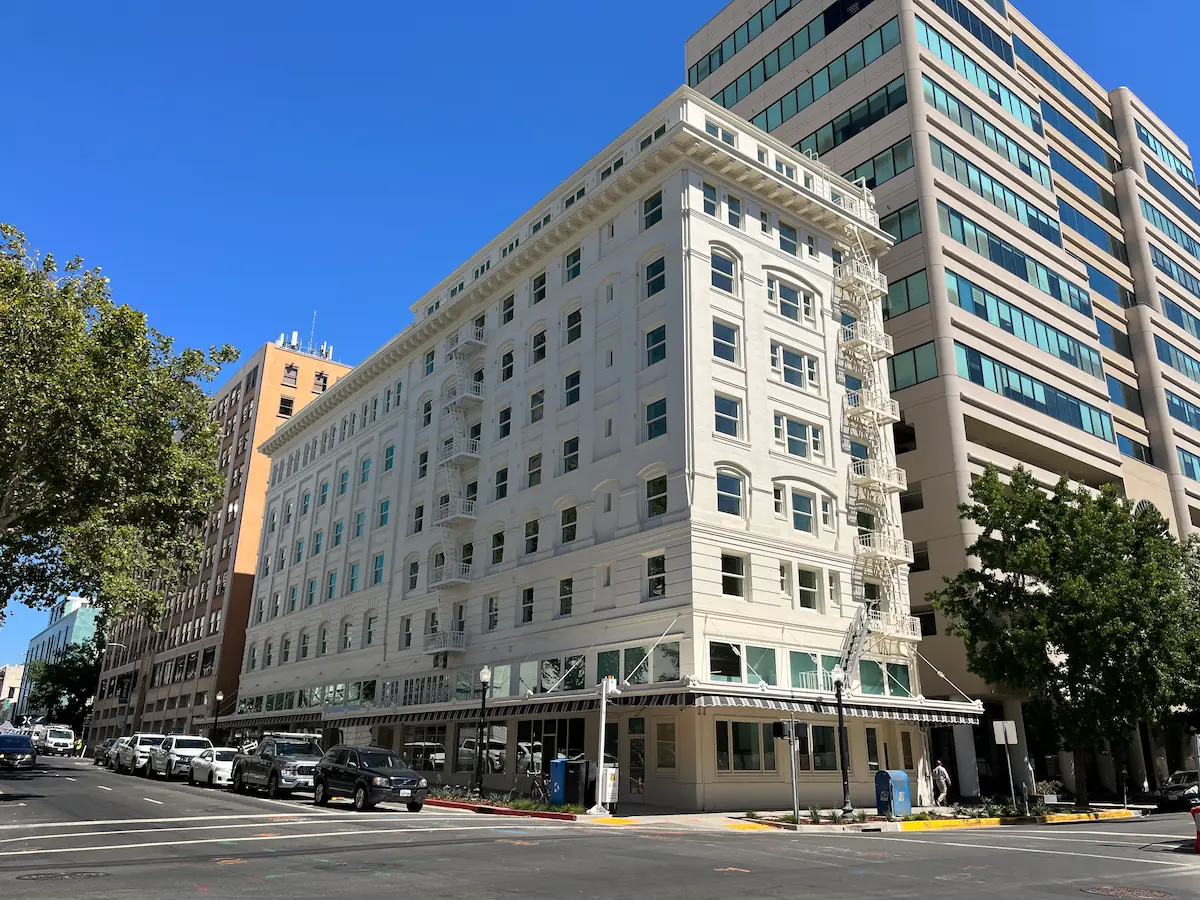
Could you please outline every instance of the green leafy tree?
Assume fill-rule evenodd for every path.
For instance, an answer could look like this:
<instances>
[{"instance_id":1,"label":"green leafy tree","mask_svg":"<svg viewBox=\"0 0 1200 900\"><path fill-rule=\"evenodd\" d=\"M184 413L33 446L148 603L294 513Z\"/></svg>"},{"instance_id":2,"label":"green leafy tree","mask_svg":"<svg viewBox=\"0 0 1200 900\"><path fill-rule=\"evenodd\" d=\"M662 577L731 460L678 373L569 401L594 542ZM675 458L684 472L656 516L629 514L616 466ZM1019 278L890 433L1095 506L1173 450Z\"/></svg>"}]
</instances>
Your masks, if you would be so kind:
<instances>
[{"instance_id":1,"label":"green leafy tree","mask_svg":"<svg viewBox=\"0 0 1200 900\"><path fill-rule=\"evenodd\" d=\"M39 661L29 675L31 687L26 706L27 710L46 710L46 722L69 725L79 734L82 730L83 720L95 691L101 668L102 648L95 640L82 643L67 645L52 661Z\"/></svg>"},{"instance_id":2,"label":"green leafy tree","mask_svg":"<svg viewBox=\"0 0 1200 900\"><path fill-rule=\"evenodd\" d=\"M85 270L77 257L60 273L53 257L31 254L24 236L10 225L0 225L0 586L0 619L11 600L46 609L70 592L91 596L105 617L140 611L154 618L166 593L199 559L201 526L224 486L216 466L218 425L208 421L205 384L238 355L232 347L175 351L172 339L147 326L145 314L112 300L109 281L98 269Z\"/></svg>"},{"instance_id":3,"label":"green leafy tree","mask_svg":"<svg viewBox=\"0 0 1200 900\"><path fill-rule=\"evenodd\" d=\"M1027 470L1018 467L1007 485L991 467L971 487L971 502L960 505L960 516L976 524L980 535L967 550L978 566L960 573L928 598L950 618L950 631L964 638L970 671L1024 693L1047 710L1065 746L1074 752L1078 804L1088 803L1083 750L1100 739L1118 741L1142 719L1157 723L1180 697L1194 693L1198 623L1197 595L1189 590L1182 550L1161 515L1150 504L1139 510L1111 485L1096 492L1062 479L1046 493Z\"/></svg>"}]
</instances>

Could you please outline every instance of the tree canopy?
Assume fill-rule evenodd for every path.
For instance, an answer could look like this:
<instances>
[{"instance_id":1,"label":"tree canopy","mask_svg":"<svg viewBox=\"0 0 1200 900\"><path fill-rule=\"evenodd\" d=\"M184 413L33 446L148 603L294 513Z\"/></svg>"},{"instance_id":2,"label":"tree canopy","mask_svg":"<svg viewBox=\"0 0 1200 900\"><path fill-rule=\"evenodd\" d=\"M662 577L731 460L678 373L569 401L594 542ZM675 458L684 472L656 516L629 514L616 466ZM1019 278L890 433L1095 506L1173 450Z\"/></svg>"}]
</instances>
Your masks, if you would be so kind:
<instances>
[{"instance_id":1,"label":"tree canopy","mask_svg":"<svg viewBox=\"0 0 1200 900\"><path fill-rule=\"evenodd\" d=\"M95 641L67 645L52 661L36 661L28 675L31 687L24 707L28 710L46 710L46 722L69 725L78 733L81 731L84 717L95 691L101 668L102 647Z\"/></svg>"},{"instance_id":2,"label":"tree canopy","mask_svg":"<svg viewBox=\"0 0 1200 900\"><path fill-rule=\"evenodd\" d=\"M949 619L949 631L964 638L970 671L1025 694L1048 710L1065 746L1076 752L1076 778L1086 802L1080 753L1099 739L1119 739L1142 719L1157 723L1180 699L1194 696L1200 643L1200 608L1189 584L1187 551L1173 538L1163 517L1149 503L1137 508L1111 485L1097 492L1063 479L1047 493L1026 469L1018 467L1006 485L992 467L971 486L971 502L960 505L960 516L978 526L980 534L967 551L978 565L960 573L928 597Z\"/></svg>"},{"instance_id":3,"label":"tree canopy","mask_svg":"<svg viewBox=\"0 0 1200 900\"><path fill-rule=\"evenodd\" d=\"M155 617L168 589L199 561L201 526L223 489L223 476L217 471L218 425L208 421L208 401L204 387L238 353L231 347L175 350L173 339L149 327L144 313L113 301L108 278L74 258L60 273L53 256L32 254L23 234L10 225L0 225L0 534L0 619L11 600L46 609L71 592L90 596L105 617L139 611Z\"/></svg>"}]
</instances>

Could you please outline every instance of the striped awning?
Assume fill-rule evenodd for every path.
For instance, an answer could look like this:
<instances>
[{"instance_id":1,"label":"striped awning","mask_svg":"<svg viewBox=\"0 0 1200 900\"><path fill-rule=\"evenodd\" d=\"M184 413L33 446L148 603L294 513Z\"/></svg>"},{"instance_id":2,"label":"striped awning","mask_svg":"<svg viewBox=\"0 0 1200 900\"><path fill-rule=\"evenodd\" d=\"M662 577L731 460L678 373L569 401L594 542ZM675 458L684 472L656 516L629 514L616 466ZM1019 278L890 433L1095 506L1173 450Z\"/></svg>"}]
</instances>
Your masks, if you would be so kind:
<instances>
[{"instance_id":1,"label":"striped awning","mask_svg":"<svg viewBox=\"0 0 1200 900\"><path fill-rule=\"evenodd\" d=\"M982 711L960 703L961 709L948 709L924 707L892 706L874 704L846 703L844 707L844 714L849 717L903 721L934 725L977 724L982 720ZM828 715L837 715L837 709L835 704L824 704L820 711Z\"/></svg>"},{"instance_id":2,"label":"striped awning","mask_svg":"<svg viewBox=\"0 0 1200 900\"><path fill-rule=\"evenodd\" d=\"M270 726L297 723L310 723L319 721L324 717L319 711L309 713L290 713L279 715L256 716L252 714L222 717L219 723L224 726Z\"/></svg>"},{"instance_id":3,"label":"striped awning","mask_svg":"<svg viewBox=\"0 0 1200 900\"><path fill-rule=\"evenodd\" d=\"M751 696L725 695L711 695L704 694L696 696L695 705L706 708L749 708L791 712L818 713L822 712L817 703L808 701Z\"/></svg>"}]
</instances>

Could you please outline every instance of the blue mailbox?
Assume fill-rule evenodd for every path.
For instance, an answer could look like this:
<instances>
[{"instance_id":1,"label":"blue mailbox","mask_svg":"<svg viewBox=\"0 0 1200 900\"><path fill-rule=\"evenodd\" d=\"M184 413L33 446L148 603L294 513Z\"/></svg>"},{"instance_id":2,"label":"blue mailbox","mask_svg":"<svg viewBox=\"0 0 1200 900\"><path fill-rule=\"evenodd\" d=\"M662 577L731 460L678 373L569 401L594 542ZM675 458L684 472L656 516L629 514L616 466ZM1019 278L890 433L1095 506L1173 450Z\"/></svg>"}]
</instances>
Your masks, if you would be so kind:
<instances>
[{"instance_id":1,"label":"blue mailbox","mask_svg":"<svg viewBox=\"0 0 1200 900\"><path fill-rule=\"evenodd\" d=\"M550 770L549 799L550 803L556 805L564 805L565 799L568 759L562 758L550 760Z\"/></svg>"},{"instance_id":2,"label":"blue mailbox","mask_svg":"<svg viewBox=\"0 0 1200 900\"><path fill-rule=\"evenodd\" d=\"M898 817L911 814L912 810L912 801L907 773L902 770L882 770L876 773L875 782L877 813L882 816L891 815Z\"/></svg>"}]
</instances>

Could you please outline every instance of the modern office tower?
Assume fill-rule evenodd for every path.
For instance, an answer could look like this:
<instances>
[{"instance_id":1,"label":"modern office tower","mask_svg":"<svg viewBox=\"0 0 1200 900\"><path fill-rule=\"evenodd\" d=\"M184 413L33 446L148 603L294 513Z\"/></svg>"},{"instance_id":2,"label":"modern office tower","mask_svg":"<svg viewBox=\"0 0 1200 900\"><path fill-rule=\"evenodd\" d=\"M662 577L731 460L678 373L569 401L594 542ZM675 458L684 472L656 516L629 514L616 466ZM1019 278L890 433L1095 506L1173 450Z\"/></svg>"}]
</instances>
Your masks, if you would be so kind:
<instances>
[{"instance_id":1,"label":"modern office tower","mask_svg":"<svg viewBox=\"0 0 1200 900\"><path fill-rule=\"evenodd\" d=\"M108 643L94 705L89 742L138 731L206 732L216 712L216 693L223 692L222 712L233 708L256 562L270 460L254 449L280 425L322 394L350 369L332 360L331 348L302 349L294 331L290 341L284 337L255 351L214 395L209 418L221 423L219 466L226 478L226 492L215 507L205 528L201 567L181 593L168 598L166 615L158 624L131 617L114 623L107 634Z\"/></svg>"},{"instance_id":2,"label":"modern office tower","mask_svg":"<svg viewBox=\"0 0 1200 900\"><path fill-rule=\"evenodd\" d=\"M915 542L909 589L924 631L922 682L928 696L970 696L987 702L983 725L931 729L933 754L956 764L963 794L1006 792L1004 752L993 743L989 719L1015 719L1020 725L1021 778L1062 777L1071 788L1075 773L1031 720L1027 738L1021 701L967 673L962 646L921 598L963 567L972 534L955 515L974 475L990 462L1007 472L1022 463L1049 486L1063 474L1090 485L1120 484L1129 497L1153 503L1182 536L1200 521L1200 245L1200 199L1187 147L1128 89L1105 90L1004 0L836 0L832 2L733 2L687 42L688 83L776 138L874 190L883 225L898 242L881 263L890 285L884 311L895 352L886 365L902 413L895 440L909 483L900 497L905 534ZM1142 729L1121 746L1096 747L1088 783L1114 791L1123 758L1133 786L1159 781L1186 759L1182 731Z\"/></svg>"},{"instance_id":3,"label":"modern office tower","mask_svg":"<svg viewBox=\"0 0 1200 900\"><path fill-rule=\"evenodd\" d=\"M875 261L890 244L865 190L681 87L411 306L416 320L261 445L273 464L237 709L228 724L238 733L273 727L320 729L328 741L371 741L400 750L433 781L472 783L477 762L489 787L529 789L529 778L562 756L600 759L600 682L611 675L620 691L605 706L604 759L619 770L619 801L688 808L779 807L791 799L787 745L774 739L774 722L799 719L798 771L804 803L842 804L834 678L844 672L854 802L869 802L878 768L908 769L914 782L929 780L921 722L974 722L981 712L969 703L923 700L914 674L919 623L909 614L905 574L912 552L898 528L904 473L896 467L890 425L899 414L887 391L881 299L887 289Z\"/></svg>"},{"instance_id":4,"label":"modern office tower","mask_svg":"<svg viewBox=\"0 0 1200 900\"><path fill-rule=\"evenodd\" d=\"M11 717L13 721L23 724L43 721L48 710L32 706L30 695L33 687L33 663L48 663L57 660L67 647L91 640L95 633L97 612L88 598L73 595L61 599L51 611L47 626L30 640L22 666L7 668L16 670L17 689L11 696L15 701ZM10 679L6 673L6 683Z\"/></svg>"}]
</instances>

